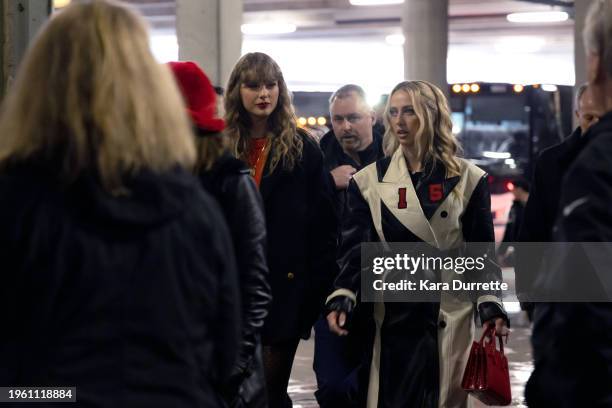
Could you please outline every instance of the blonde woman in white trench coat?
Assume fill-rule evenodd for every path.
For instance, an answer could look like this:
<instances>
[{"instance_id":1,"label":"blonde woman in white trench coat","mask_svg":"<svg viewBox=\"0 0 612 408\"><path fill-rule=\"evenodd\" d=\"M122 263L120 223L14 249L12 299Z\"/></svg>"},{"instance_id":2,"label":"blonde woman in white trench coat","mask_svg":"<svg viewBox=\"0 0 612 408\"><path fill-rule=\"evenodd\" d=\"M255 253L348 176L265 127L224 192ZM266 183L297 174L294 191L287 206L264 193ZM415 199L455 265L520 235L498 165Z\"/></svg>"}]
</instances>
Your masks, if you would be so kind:
<instances>
[{"instance_id":1,"label":"blonde woman in white trench coat","mask_svg":"<svg viewBox=\"0 0 612 408\"><path fill-rule=\"evenodd\" d=\"M494 236L486 174L482 169L456 156L459 146L452 133L452 126L447 100L436 86L424 81L408 81L398 84L391 92L385 113L386 129L384 144L387 157L368 166L356 174L350 184L348 194L349 215L343 226L340 256L341 272L335 283L336 290L327 298L328 320L331 330L340 335L347 333L344 323L358 300L360 277L360 243L365 242L425 242L440 250L456 249L465 242L493 242ZM499 334L506 334L508 318L497 293L484 294L473 301L465 300L443 293L439 303L374 303L373 310L376 332L373 346L366 406L370 408L468 407L468 396L461 388L461 381L474 333L474 312L478 311L482 324L494 324ZM501 280L501 271L492 261L488 263L477 280Z\"/></svg>"}]
</instances>

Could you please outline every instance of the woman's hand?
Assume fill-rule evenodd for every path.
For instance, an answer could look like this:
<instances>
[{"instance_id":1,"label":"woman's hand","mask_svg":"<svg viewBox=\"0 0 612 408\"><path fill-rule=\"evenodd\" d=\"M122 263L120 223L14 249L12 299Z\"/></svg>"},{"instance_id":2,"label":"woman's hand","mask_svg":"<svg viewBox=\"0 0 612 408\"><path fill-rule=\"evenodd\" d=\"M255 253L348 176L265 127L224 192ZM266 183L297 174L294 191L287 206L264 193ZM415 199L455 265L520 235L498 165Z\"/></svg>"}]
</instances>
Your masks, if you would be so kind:
<instances>
[{"instance_id":1,"label":"woman's hand","mask_svg":"<svg viewBox=\"0 0 612 408\"><path fill-rule=\"evenodd\" d=\"M343 328L346 322L346 313L341 311L331 311L327 316L327 320L329 327L330 331L340 336L348 335L348 331Z\"/></svg>"},{"instance_id":2,"label":"woman's hand","mask_svg":"<svg viewBox=\"0 0 612 408\"><path fill-rule=\"evenodd\" d=\"M504 336L508 336L509 332L505 319L501 317L497 317L490 320L484 323L483 328L483 333L487 331L491 327L495 325L496 335L501 337Z\"/></svg>"},{"instance_id":3,"label":"woman's hand","mask_svg":"<svg viewBox=\"0 0 612 408\"><path fill-rule=\"evenodd\" d=\"M350 298L342 295L340 295L331 299L326 306L328 312L326 316L330 331L340 336L344 336L348 335L348 331L346 328L348 319L351 315L354 307L353 302Z\"/></svg>"}]
</instances>

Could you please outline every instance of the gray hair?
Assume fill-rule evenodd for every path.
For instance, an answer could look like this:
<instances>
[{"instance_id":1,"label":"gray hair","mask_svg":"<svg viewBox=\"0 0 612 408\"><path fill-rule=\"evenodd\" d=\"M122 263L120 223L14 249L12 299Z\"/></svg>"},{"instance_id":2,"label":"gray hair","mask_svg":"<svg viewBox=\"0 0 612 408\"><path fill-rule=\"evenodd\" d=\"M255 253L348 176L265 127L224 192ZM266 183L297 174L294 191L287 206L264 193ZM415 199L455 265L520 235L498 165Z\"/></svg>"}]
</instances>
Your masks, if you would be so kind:
<instances>
[{"instance_id":1,"label":"gray hair","mask_svg":"<svg viewBox=\"0 0 612 408\"><path fill-rule=\"evenodd\" d=\"M575 96L574 105L576 110L578 110L579 106L580 100L587 89L588 87L588 83L584 83L580 85L576 91Z\"/></svg>"},{"instance_id":2,"label":"gray hair","mask_svg":"<svg viewBox=\"0 0 612 408\"><path fill-rule=\"evenodd\" d=\"M341 87L333 93L329 100L329 106L337 99L343 99L349 97L354 94L369 108L370 108L368 103L366 94L363 88L357 85L353 84L348 84Z\"/></svg>"},{"instance_id":3,"label":"gray hair","mask_svg":"<svg viewBox=\"0 0 612 408\"><path fill-rule=\"evenodd\" d=\"M612 22L612 0L595 0L590 7L585 22L583 34L584 45L588 52L595 53L601 57L607 75L612 77Z\"/></svg>"}]
</instances>

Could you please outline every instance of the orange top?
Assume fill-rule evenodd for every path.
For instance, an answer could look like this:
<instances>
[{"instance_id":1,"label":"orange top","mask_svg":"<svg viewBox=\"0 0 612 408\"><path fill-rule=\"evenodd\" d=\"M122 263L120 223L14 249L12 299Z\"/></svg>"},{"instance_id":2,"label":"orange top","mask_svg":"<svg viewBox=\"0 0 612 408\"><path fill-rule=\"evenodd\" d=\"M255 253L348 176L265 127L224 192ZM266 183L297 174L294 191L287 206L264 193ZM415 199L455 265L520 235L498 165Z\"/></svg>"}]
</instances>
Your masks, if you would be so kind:
<instances>
[{"instance_id":1,"label":"orange top","mask_svg":"<svg viewBox=\"0 0 612 408\"><path fill-rule=\"evenodd\" d=\"M251 174L254 178L257 186L259 187L263 175L264 169L268 154L269 150L269 145L267 136L262 138L250 139L248 159L251 170Z\"/></svg>"}]
</instances>

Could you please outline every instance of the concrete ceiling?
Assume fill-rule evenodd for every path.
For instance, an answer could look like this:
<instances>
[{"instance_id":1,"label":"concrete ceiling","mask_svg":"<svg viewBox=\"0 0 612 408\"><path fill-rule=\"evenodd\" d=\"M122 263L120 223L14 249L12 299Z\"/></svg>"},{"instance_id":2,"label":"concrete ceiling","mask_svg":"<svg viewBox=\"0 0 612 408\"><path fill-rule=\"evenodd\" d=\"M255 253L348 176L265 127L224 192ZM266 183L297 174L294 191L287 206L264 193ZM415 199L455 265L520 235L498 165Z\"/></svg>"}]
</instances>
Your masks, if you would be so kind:
<instances>
[{"instance_id":1,"label":"concrete ceiling","mask_svg":"<svg viewBox=\"0 0 612 408\"><path fill-rule=\"evenodd\" d=\"M244 14L243 19L245 23L264 21L289 21L298 25L297 32L284 36L293 38L308 37L364 36L400 30L401 5L387 6L359 7L350 5L349 0L244 0ZM567 4L568 7L554 7L572 12L572 0L450 0L449 12L451 37L458 36L462 38L473 36L539 34L556 36L563 33L572 34L573 23L571 19L564 23L518 25L507 22L505 17L508 13L526 11L551 10L552 6L541 3L556 4ZM174 28L176 0L124 0L137 8L147 19L154 29Z\"/></svg>"}]
</instances>

